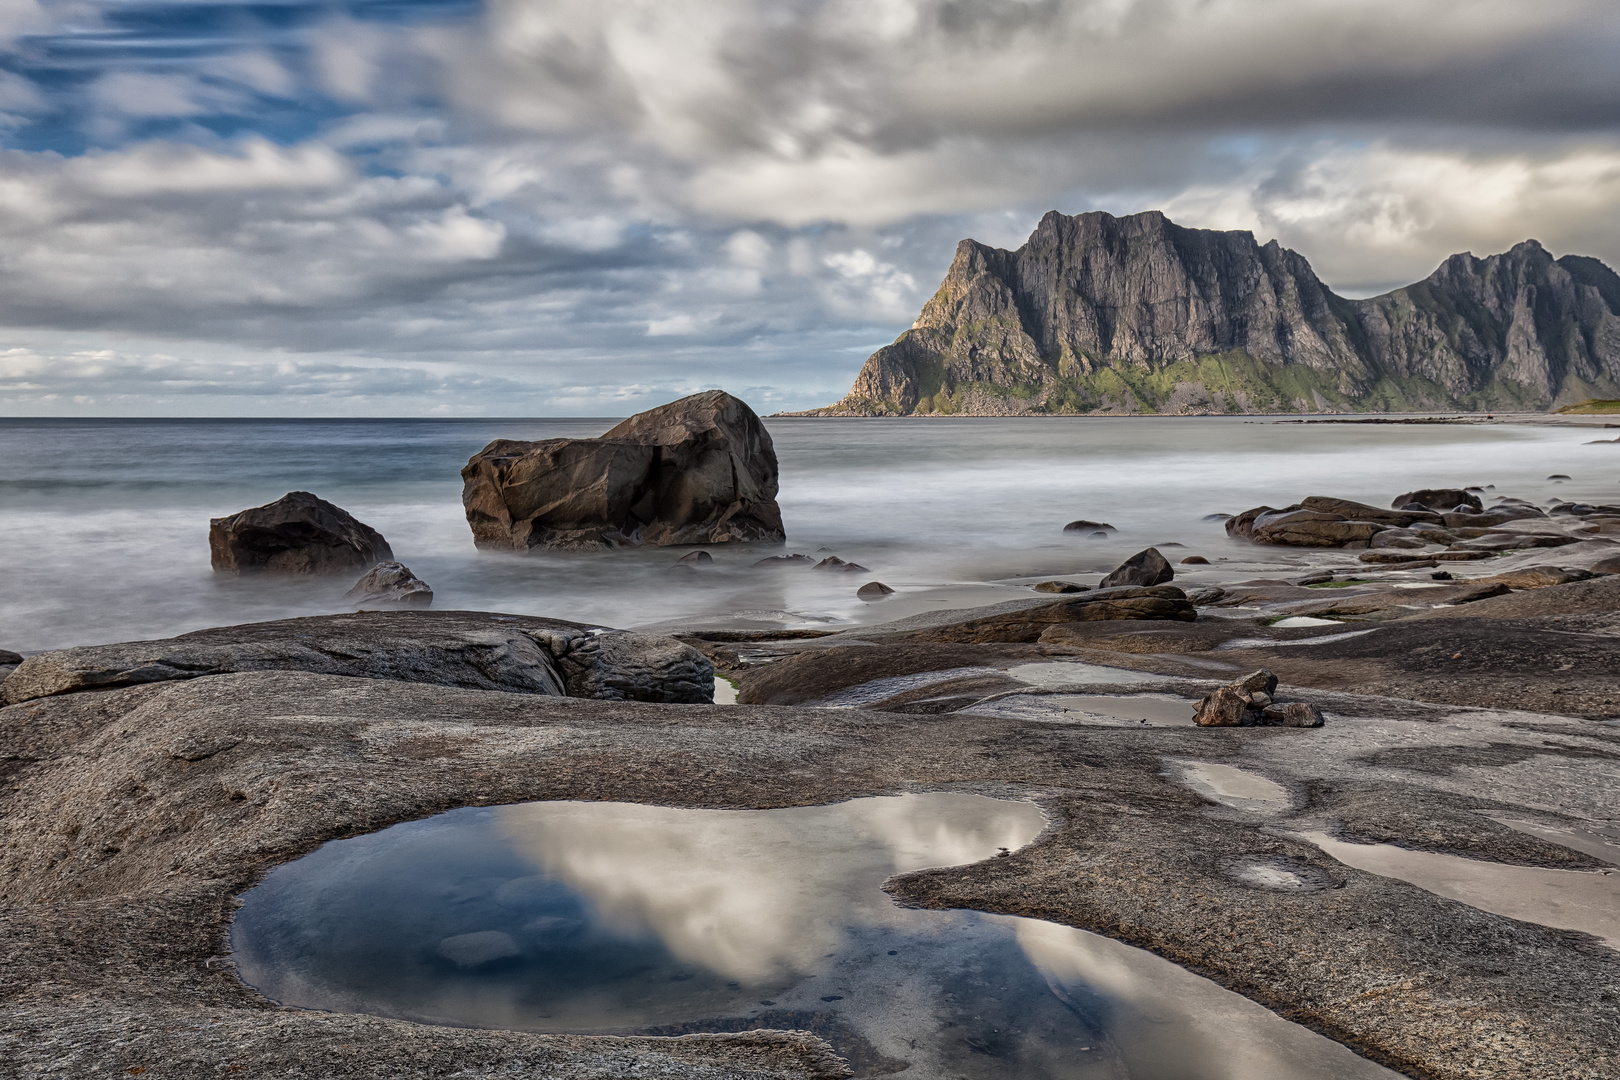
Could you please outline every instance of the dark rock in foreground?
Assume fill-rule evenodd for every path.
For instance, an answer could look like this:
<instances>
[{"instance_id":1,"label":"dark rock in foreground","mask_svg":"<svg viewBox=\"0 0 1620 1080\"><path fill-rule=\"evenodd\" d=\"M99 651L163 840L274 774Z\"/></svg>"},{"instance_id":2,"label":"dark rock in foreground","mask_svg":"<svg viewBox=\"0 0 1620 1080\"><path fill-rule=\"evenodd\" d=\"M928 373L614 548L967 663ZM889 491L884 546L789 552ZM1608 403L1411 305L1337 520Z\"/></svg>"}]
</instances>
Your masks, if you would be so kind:
<instances>
[{"instance_id":1,"label":"dark rock in foreground","mask_svg":"<svg viewBox=\"0 0 1620 1080\"><path fill-rule=\"evenodd\" d=\"M465 513L478 548L526 551L537 547L582 549L783 540L785 535L777 502L778 466L770 435L747 404L721 391L708 391L633 416L596 439L556 439L532 442L497 439L473 457L462 471Z\"/></svg>"},{"instance_id":2,"label":"dark rock in foreground","mask_svg":"<svg viewBox=\"0 0 1620 1080\"><path fill-rule=\"evenodd\" d=\"M386 562L375 566L344 595L354 607L429 607L434 596L431 588L402 564L397 562Z\"/></svg>"},{"instance_id":3,"label":"dark rock in foreground","mask_svg":"<svg viewBox=\"0 0 1620 1080\"><path fill-rule=\"evenodd\" d=\"M873 581L863 585L857 590L856 594L859 599L870 601L882 599L894 593L894 589L881 582Z\"/></svg>"},{"instance_id":4,"label":"dark rock in foreground","mask_svg":"<svg viewBox=\"0 0 1620 1080\"><path fill-rule=\"evenodd\" d=\"M1132 556L1100 581L1099 588L1105 589L1122 586L1154 586L1166 583L1174 579L1173 567L1156 548L1148 548Z\"/></svg>"},{"instance_id":5,"label":"dark rock in foreground","mask_svg":"<svg viewBox=\"0 0 1620 1080\"><path fill-rule=\"evenodd\" d=\"M212 568L217 572L242 574L259 572L290 575L351 573L394 558L384 537L342 509L308 492L295 491L271 503L210 521L209 539Z\"/></svg>"},{"instance_id":6,"label":"dark rock in foreground","mask_svg":"<svg viewBox=\"0 0 1620 1080\"><path fill-rule=\"evenodd\" d=\"M169 639L57 650L28 657L0 686L0 701L10 704L70 693L251 671L297 671L519 693L705 704L713 699L713 667L701 653L673 639L620 632L557 620L470 612L363 612L354 614L284 620L205 630Z\"/></svg>"}]
</instances>

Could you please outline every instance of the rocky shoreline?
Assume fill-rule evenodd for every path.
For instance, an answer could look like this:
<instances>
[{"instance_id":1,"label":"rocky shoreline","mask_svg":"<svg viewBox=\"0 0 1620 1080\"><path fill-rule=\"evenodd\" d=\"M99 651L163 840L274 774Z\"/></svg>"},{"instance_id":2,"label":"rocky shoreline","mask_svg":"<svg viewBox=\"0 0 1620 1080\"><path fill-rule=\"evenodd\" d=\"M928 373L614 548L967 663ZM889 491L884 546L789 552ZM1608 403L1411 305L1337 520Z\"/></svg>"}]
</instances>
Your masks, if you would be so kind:
<instances>
[{"instance_id":1,"label":"rocky shoreline","mask_svg":"<svg viewBox=\"0 0 1620 1080\"><path fill-rule=\"evenodd\" d=\"M987 862L903 875L888 886L899 903L1040 917L1144 947L1414 1078L1602 1078L1620 1071L1620 932L1531 891L1458 898L1438 883L1357 869L1345 852L1384 851L1620 881L1620 829L1610 804L1620 784L1620 587L1611 507L1487 510L1478 493L1443 489L1403 494L1389 511L1329 498L1234 516L1228 530L1267 552L1295 543L1302 573L1258 578L1147 549L1098 582L1048 581L1024 598L832 632L697 631L664 636L485 611L370 611L213 629L167 639L0 657L0 1046L15 1075L202 1077L835 1077L849 1072L827 1044L803 1031L664 1036L570 1036L470 1030L280 1007L235 978L228 935L236 897L273 868L332 840L457 808L549 799L618 800L715 809L796 806L910 791L961 791L1037 801L1054 825L1033 845ZM1278 795L1230 798L1200 777L1225 769ZM736 705L711 705L717 673L739 687Z\"/></svg>"}]
</instances>

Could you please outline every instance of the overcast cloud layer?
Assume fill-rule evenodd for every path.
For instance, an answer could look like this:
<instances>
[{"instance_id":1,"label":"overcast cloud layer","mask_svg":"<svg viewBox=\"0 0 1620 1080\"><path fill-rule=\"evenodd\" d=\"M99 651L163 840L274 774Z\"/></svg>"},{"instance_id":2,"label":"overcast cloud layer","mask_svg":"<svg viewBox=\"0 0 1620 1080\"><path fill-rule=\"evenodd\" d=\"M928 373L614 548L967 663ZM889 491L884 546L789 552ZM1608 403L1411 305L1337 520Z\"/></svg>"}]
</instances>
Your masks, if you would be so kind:
<instances>
[{"instance_id":1,"label":"overcast cloud layer","mask_svg":"<svg viewBox=\"0 0 1620 1080\"><path fill-rule=\"evenodd\" d=\"M843 395L865 355L908 326L964 236L1016 247L1044 211L1164 209L1182 225L1247 229L1301 251L1339 292L1364 296L1420 278L1453 251L1496 252L1532 235L1554 249L1620 261L1620 29L1611 0L491 0L351 0L346 4L0 0L0 414L617 415L707 386L725 386L765 410L821 405Z\"/></svg>"}]
</instances>

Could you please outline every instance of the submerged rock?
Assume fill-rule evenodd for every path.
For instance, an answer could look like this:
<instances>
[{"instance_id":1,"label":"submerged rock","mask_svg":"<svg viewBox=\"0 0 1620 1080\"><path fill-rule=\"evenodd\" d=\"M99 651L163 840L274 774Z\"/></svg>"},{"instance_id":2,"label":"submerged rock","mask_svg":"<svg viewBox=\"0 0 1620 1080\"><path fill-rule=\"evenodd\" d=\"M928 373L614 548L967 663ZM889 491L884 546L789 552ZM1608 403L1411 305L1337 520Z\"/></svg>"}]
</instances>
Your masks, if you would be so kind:
<instances>
[{"instance_id":1,"label":"submerged rock","mask_svg":"<svg viewBox=\"0 0 1620 1080\"><path fill-rule=\"evenodd\" d=\"M345 594L345 598L354 607L384 606L429 607L434 595L431 588L399 562L385 562L374 567Z\"/></svg>"},{"instance_id":2,"label":"submerged rock","mask_svg":"<svg viewBox=\"0 0 1620 1080\"><path fill-rule=\"evenodd\" d=\"M813 566L813 569L820 571L845 572L867 572L867 568L856 563L846 561L836 556L830 556Z\"/></svg>"},{"instance_id":3,"label":"submerged rock","mask_svg":"<svg viewBox=\"0 0 1620 1080\"><path fill-rule=\"evenodd\" d=\"M793 566L814 566L817 560L805 555L796 553L784 556L775 556L764 558L752 564L752 568L779 568Z\"/></svg>"},{"instance_id":4,"label":"submerged rock","mask_svg":"<svg viewBox=\"0 0 1620 1080\"><path fill-rule=\"evenodd\" d=\"M466 516L479 548L527 551L536 547L586 549L644 545L782 541L785 535L777 502L778 466L771 438L756 414L744 402L721 391L708 391L638 414L595 439L556 439L533 442L496 440L473 457L462 471Z\"/></svg>"},{"instance_id":5,"label":"submerged rock","mask_svg":"<svg viewBox=\"0 0 1620 1080\"><path fill-rule=\"evenodd\" d=\"M1068 522L1062 530L1066 533L1077 533L1082 532L1091 533L1095 531L1117 531L1112 525L1083 519Z\"/></svg>"},{"instance_id":6,"label":"submerged rock","mask_svg":"<svg viewBox=\"0 0 1620 1080\"><path fill-rule=\"evenodd\" d=\"M1156 548L1150 547L1132 556L1100 581L1099 588L1103 589L1124 586L1157 586L1173 580L1175 571L1171 565Z\"/></svg>"},{"instance_id":7,"label":"submerged rock","mask_svg":"<svg viewBox=\"0 0 1620 1080\"><path fill-rule=\"evenodd\" d=\"M677 560L677 565L702 566L712 565L714 561L710 552L700 549L691 552Z\"/></svg>"},{"instance_id":8,"label":"submerged rock","mask_svg":"<svg viewBox=\"0 0 1620 1080\"><path fill-rule=\"evenodd\" d=\"M210 521L209 541L212 568L217 572L241 574L262 573L298 575L347 573L366 569L378 563L393 560L393 553L381 534L342 509L308 492L294 491L273 502Z\"/></svg>"},{"instance_id":9,"label":"submerged rock","mask_svg":"<svg viewBox=\"0 0 1620 1080\"><path fill-rule=\"evenodd\" d=\"M1445 513L1465 504L1472 507L1477 512L1484 506L1478 496L1467 489L1419 489L1396 497L1391 504L1391 508L1402 509L1414 504L1424 509Z\"/></svg>"},{"instance_id":10,"label":"submerged rock","mask_svg":"<svg viewBox=\"0 0 1620 1080\"><path fill-rule=\"evenodd\" d=\"M1031 587L1036 591L1046 593L1065 594L1082 592L1091 590L1089 586L1067 581L1055 580L1038 582Z\"/></svg>"},{"instance_id":11,"label":"submerged rock","mask_svg":"<svg viewBox=\"0 0 1620 1080\"><path fill-rule=\"evenodd\" d=\"M1183 558L1180 562L1184 565L1209 565L1209 560L1202 556L1194 555Z\"/></svg>"}]
</instances>

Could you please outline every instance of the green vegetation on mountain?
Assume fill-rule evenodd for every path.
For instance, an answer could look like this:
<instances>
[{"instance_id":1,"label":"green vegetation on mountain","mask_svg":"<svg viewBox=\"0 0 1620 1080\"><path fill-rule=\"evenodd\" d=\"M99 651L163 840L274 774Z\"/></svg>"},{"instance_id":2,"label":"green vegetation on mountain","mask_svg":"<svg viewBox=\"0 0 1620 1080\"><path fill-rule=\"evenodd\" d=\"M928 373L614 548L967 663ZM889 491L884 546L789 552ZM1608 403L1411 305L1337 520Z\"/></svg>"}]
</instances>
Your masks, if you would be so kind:
<instances>
[{"instance_id":1,"label":"green vegetation on mountain","mask_svg":"<svg viewBox=\"0 0 1620 1080\"><path fill-rule=\"evenodd\" d=\"M1454 255L1425 281L1366 301L1341 298L1323 286L1303 257L1276 244L1258 245L1250 233L1184 229L1153 212L1123 218L1097 213L1072 217L1049 213L1023 247L1012 252L964 240L943 283L911 329L869 358L849 395L821 415L1242 414L1246 413L1453 410L1540 410L1581 399L1620 395L1620 277L1598 260L1570 255L1556 260L1533 240L1490 258Z\"/></svg>"}]
</instances>

